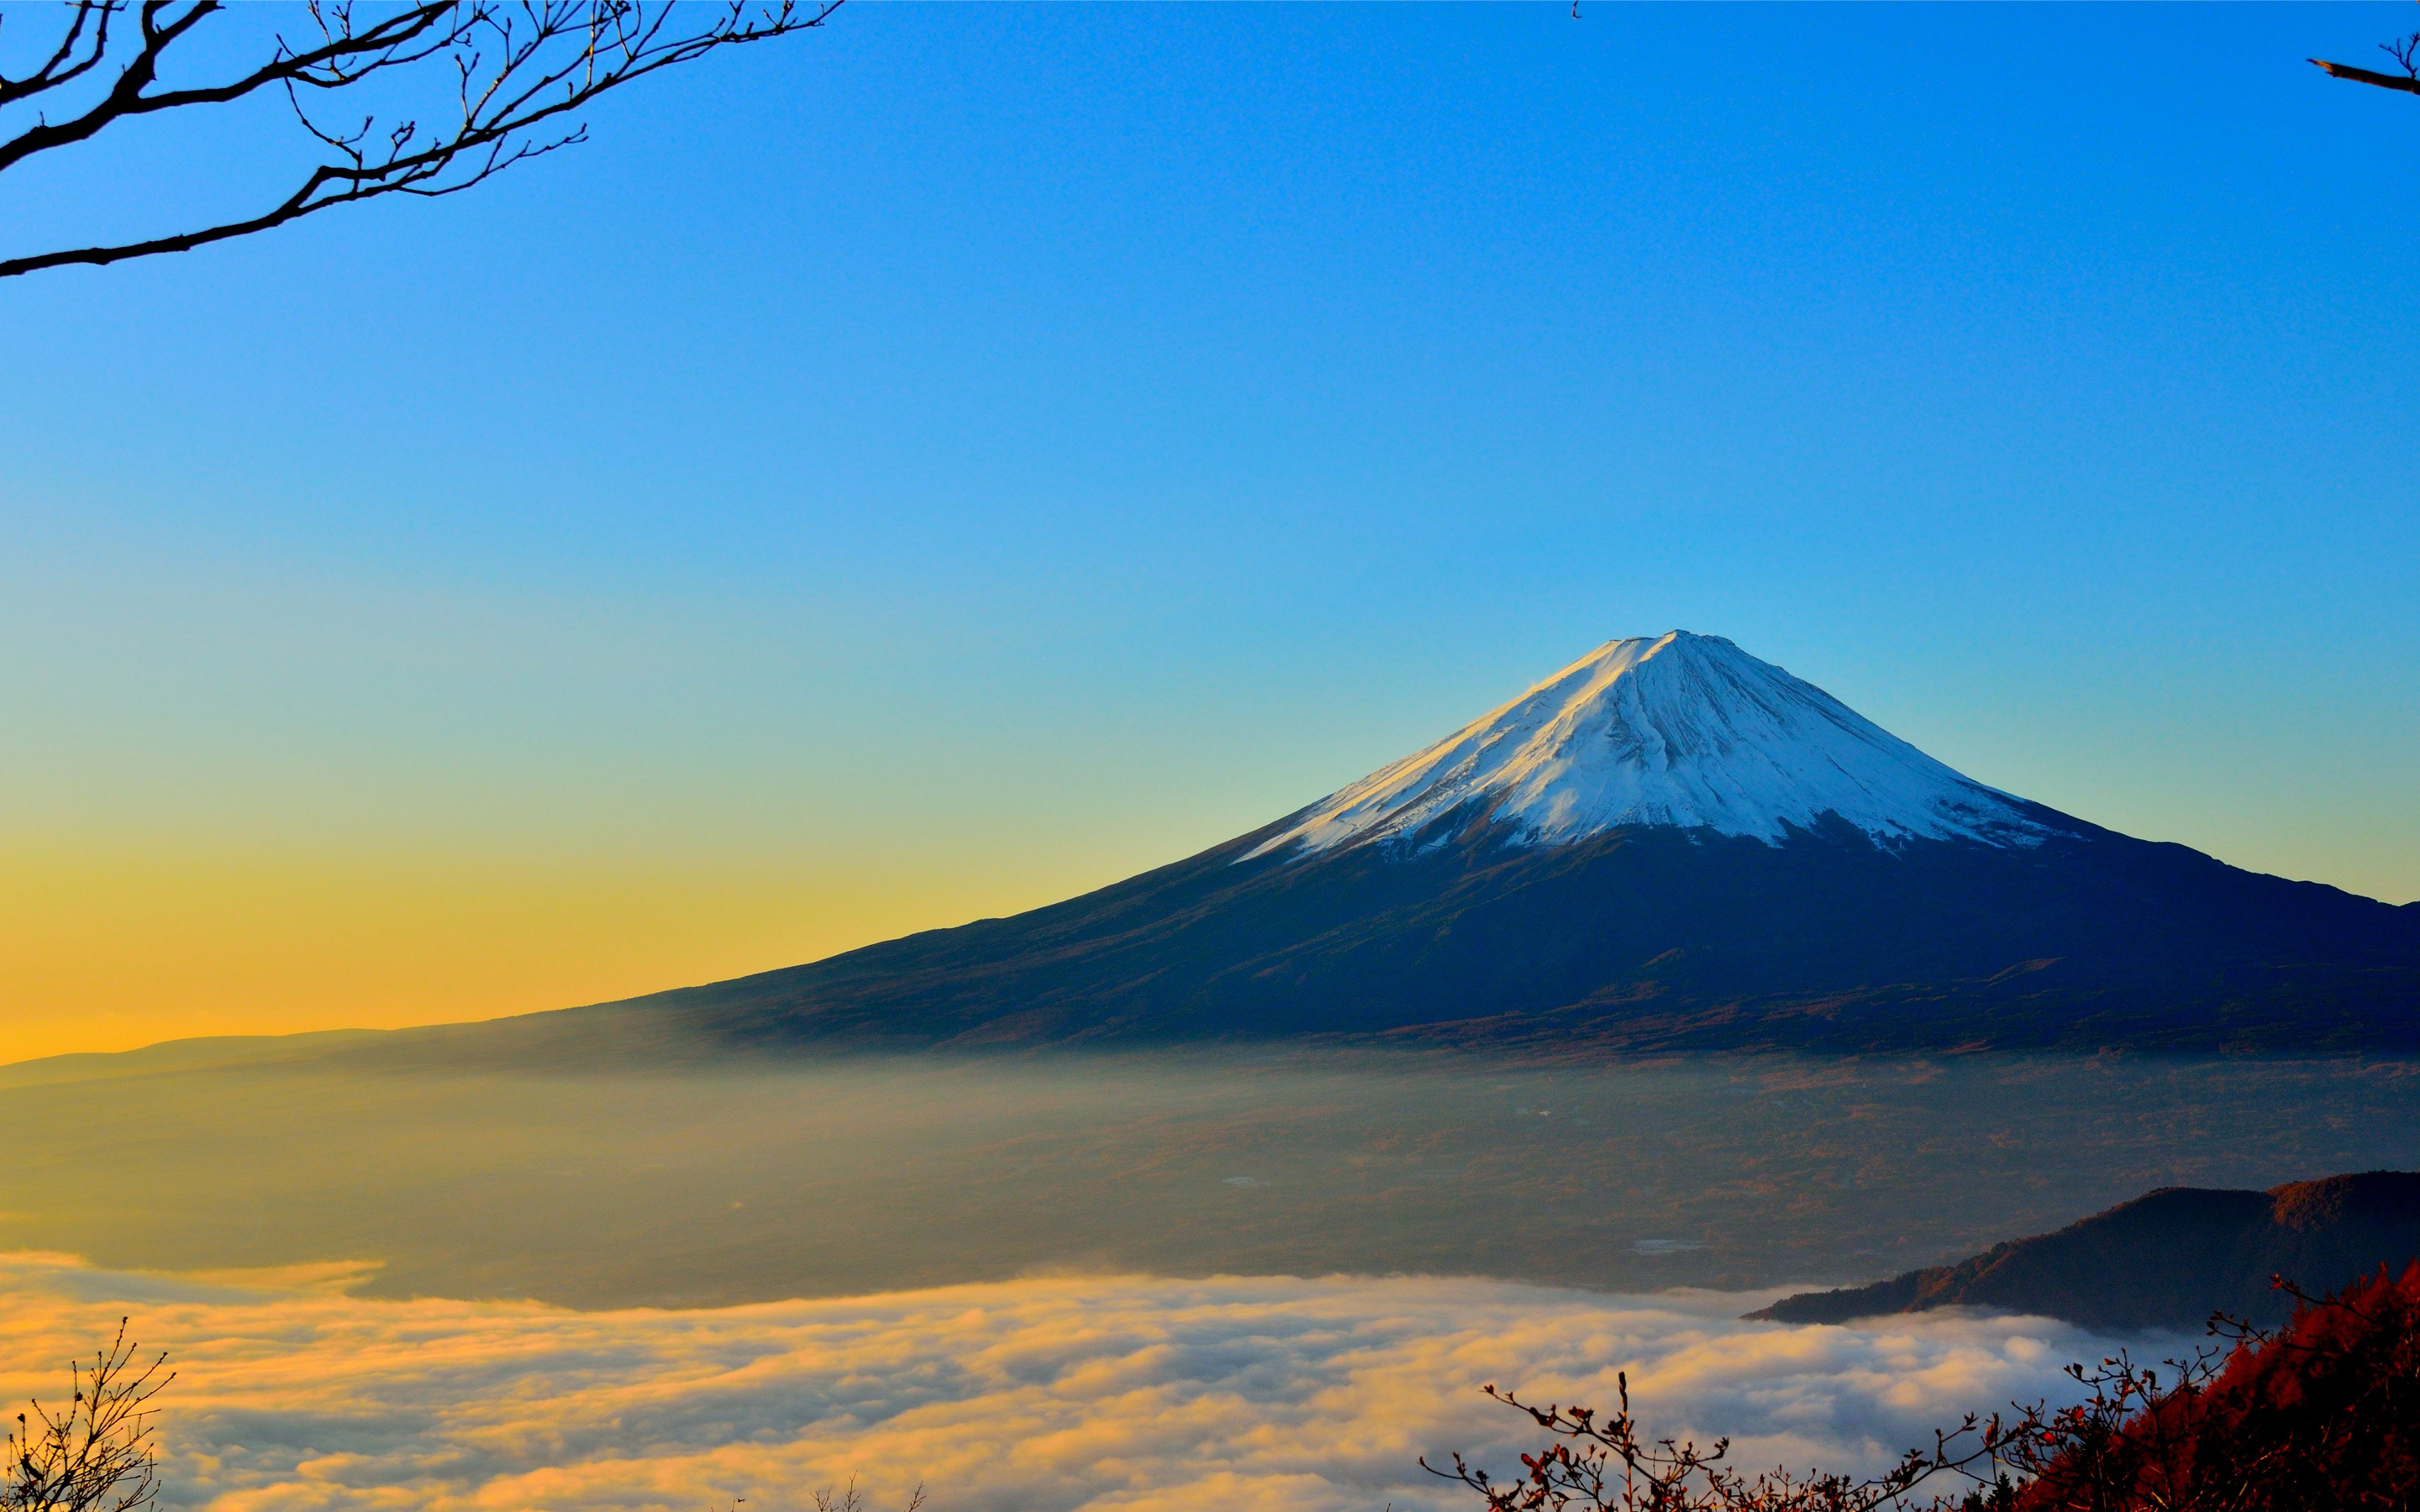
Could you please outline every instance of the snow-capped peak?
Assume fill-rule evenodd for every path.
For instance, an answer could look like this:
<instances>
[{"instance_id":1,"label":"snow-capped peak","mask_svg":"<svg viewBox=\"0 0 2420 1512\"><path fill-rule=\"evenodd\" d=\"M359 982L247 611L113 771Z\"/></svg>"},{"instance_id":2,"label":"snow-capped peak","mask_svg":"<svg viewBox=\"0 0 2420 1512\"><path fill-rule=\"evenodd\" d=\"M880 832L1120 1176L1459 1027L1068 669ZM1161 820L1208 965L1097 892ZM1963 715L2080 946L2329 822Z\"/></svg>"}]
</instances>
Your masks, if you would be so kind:
<instances>
[{"instance_id":1,"label":"snow-capped peak","mask_svg":"<svg viewBox=\"0 0 2420 1512\"><path fill-rule=\"evenodd\" d=\"M1408 838L1449 812L1472 804L1513 843L1559 844L1621 825L1699 827L1776 842L1832 813L1882 841L1957 838L2003 845L2037 843L2043 831L2011 796L1972 780L1876 726L1822 690L1720 639L1676 630L1660 637L1613 640L1434 746L1388 765L1316 804L1250 856L1294 847L1305 855L1389 837Z\"/></svg>"}]
</instances>

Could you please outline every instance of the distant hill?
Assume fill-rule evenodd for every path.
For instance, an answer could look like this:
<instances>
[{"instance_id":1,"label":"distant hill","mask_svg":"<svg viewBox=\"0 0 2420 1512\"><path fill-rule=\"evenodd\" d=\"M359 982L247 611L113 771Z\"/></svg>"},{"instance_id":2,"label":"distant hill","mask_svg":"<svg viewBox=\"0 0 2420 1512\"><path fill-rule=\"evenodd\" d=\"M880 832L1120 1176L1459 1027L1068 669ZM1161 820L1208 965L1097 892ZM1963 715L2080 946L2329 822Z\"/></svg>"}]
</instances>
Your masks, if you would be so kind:
<instances>
[{"instance_id":1,"label":"distant hill","mask_svg":"<svg viewBox=\"0 0 2420 1512\"><path fill-rule=\"evenodd\" d=\"M1451 735L1297 812L1198 856L1057 905L884 943L803 965L581 1012L620 1014L628 1033L675 1026L730 1051L814 1045L1009 1047L1342 1035L1413 1043L1590 1044L1622 1051L1771 1047L1836 1051L2028 1047L2304 1050L2420 1046L2420 905L2397 907L2324 887L2243 872L2181 846L2137 841L1975 782L1872 724L1823 691L1721 639L1679 632L1608 644Z\"/></svg>"},{"instance_id":2,"label":"distant hill","mask_svg":"<svg viewBox=\"0 0 2420 1512\"><path fill-rule=\"evenodd\" d=\"M2313 1292L2333 1291L2385 1264L2397 1273L2420 1254L2420 1173L2375 1171L2280 1185L2266 1192L2178 1187L2160 1189L2051 1233L2005 1242L1959 1264L1916 1271L1868 1287L1792 1296L1748 1317L1790 1323L1831 1322L1957 1305L2044 1315L2099 1328L2197 1327L2215 1310L2266 1324L2284 1321L2292 1303L2269 1286L2272 1275L2283 1275Z\"/></svg>"}]
</instances>

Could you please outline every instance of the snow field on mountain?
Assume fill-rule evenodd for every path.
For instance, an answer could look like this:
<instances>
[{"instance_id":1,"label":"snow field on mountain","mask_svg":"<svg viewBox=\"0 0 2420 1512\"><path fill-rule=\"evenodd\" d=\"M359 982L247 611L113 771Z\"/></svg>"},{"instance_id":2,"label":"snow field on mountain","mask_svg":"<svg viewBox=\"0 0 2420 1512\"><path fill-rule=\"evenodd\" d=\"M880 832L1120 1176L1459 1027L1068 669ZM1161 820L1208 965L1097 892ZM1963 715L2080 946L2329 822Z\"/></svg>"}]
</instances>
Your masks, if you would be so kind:
<instances>
[{"instance_id":1,"label":"snow field on mountain","mask_svg":"<svg viewBox=\"0 0 2420 1512\"><path fill-rule=\"evenodd\" d=\"M1911 840L1967 840L2000 845L2036 843L2042 831L2011 796L1976 782L1885 731L1817 687L1745 653L1727 640L1675 630L1661 637L1613 640L1440 742L1377 771L1310 808L1293 825L1249 853L1254 856L1289 849L1303 856L1368 841L1410 837L1455 810L1475 809L1514 843L1556 845L1628 825L1695 827L1776 843L1832 813L1884 843Z\"/></svg>"}]
</instances>

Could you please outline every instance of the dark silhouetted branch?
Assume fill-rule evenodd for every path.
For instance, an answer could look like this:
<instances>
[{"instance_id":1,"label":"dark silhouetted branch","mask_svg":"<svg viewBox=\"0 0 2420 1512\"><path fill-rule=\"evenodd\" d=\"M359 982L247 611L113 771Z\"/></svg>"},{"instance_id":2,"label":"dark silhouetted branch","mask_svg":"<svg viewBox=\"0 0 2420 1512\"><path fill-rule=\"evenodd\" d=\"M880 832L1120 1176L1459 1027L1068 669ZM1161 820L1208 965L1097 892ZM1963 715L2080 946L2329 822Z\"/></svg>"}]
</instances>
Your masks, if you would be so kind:
<instances>
[{"instance_id":1,"label":"dark silhouetted branch","mask_svg":"<svg viewBox=\"0 0 2420 1512\"><path fill-rule=\"evenodd\" d=\"M2416 94L2420 94L2420 76L2396 76L2314 58L2309 60L2334 77Z\"/></svg>"},{"instance_id":2,"label":"dark silhouetted branch","mask_svg":"<svg viewBox=\"0 0 2420 1512\"><path fill-rule=\"evenodd\" d=\"M224 8L219 0L71 0L61 37L22 78L0 77L0 111L63 90L90 75L109 79L107 87L54 121L47 114L0 137L0 173L41 153L90 140L121 122L186 107L228 103L271 87L283 89L299 125L326 155L286 197L252 214L142 239L0 259L0 277L177 252L262 231L339 205L396 193L436 197L460 193L518 163L586 140L584 126L562 118L613 89L721 48L767 40L822 25L842 0L767 0L764 4L646 3L637 0L448 0L357 16L352 0L314 0L305 8L317 36L297 46L279 34L269 60L213 84L161 88L162 62L202 21ZM312 109L316 97L417 67L445 81L446 119L431 129L408 116L383 126L373 113L354 126L327 125Z\"/></svg>"},{"instance_id":3,"label":"dark silhouetted branch","mask_svg":"<svg viewBox=\"0 0 2420 1512\"><path fill-rule=\"evenodd\" d=\"M2376 71L2314 58L2307 60L2334 77L2409 93L2420 94L2420 31L2409 37L2379 45L2403 70L2400 75Z\"/></svg>"},{"instance_id":4,"label":"dark silhouetted branch","mask_svg":"<svg viewBox=\"0 0 2420 1512\"><path fill-rule=\"evenodd\" d=\"M158 1489L150 1402L175 1377L163 1374L164 1353L143 1365L122 1321L108 1347L96 1351L90 1372L72 1366L70 1403L55 1412L34 1401L30 1418L22 1412L8 1442L9 1463L0 1484L0 1512L136 1512L154 1504Z\"/></svg>"}]
</instances>

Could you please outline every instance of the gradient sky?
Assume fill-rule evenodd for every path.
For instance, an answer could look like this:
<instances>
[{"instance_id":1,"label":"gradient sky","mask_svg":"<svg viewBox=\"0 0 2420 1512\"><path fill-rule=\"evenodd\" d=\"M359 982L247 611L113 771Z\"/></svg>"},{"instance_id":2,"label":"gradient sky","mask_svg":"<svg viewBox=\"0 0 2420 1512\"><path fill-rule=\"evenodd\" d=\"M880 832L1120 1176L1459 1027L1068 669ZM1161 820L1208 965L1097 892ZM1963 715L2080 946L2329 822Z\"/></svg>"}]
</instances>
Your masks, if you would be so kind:
<instances>
[{"instance_id":1,"label":"gradient sky","mask_svg":"<svg viewBox=\"0 0 2420 1512\"><path fill-rule=\"evenodd\" d=\"M824 32L661 77L592 111L592 142L455 200L375 206L184 256L0 283L0 1059L195 1034L426 1022L563 1006L784 964L897 933L1032 906L1184 855L1292 809L1450 729L1609 638L1681 627L1730 636L1973 776L2120 829L2401 902L2420 895L2420 401L2408 349L2420 279L2420 100L2326 80L2304 57L2359 58L2416 21L2412 7L1631 8L1584 3L1444 8L850 7ZM205 126L175 122L6 180L0 231L11 247L155 226L186 207L259 198L296 148L268 110Z\"/></svg>"}]
</instances>

